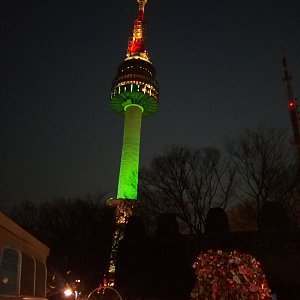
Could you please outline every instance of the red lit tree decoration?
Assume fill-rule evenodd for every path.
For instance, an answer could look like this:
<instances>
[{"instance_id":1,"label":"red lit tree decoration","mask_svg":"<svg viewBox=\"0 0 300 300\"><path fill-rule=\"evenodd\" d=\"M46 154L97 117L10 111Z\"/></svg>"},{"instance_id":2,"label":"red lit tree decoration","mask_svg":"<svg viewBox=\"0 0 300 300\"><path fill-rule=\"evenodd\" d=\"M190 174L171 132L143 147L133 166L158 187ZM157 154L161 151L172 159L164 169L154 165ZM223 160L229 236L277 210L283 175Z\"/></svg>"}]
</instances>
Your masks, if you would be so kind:
<instances>
[{"instance_id":1,"label":"red lit tree decoration","mask_svg":"<svg viewBox=\"0 0 300 300\"><path fill-rule=\"evenodd\" d=\"M248 254L235 251L229 252L210 250L200 254L193 266L197 276L197 294L196 299L203 300L217 299L222 300L230 299L237 300L267 300L271 299L271 291L269 287L259 263L254 257Z\"/></svg>"}]
</instances>

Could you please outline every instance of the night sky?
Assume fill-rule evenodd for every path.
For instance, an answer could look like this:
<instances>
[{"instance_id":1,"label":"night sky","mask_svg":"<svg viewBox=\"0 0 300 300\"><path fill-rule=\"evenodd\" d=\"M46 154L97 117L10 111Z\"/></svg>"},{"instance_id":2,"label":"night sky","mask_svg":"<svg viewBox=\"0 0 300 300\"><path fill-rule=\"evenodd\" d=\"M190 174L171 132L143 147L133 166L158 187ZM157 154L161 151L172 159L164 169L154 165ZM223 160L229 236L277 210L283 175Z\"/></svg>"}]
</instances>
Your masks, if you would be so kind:
<instances>
[{"instance_id":1,"label":"night sky","mask_svg":"<svg viewBox=\"0 0 300 300\"><path fill-rule=\"evenodd\" d=\"M134 19L137 15L137 4L135 0L35 0L2 0L0 6L0 34L1 89L0 128L1 135L0 194L0 208L7 207L22 200L29 199L36 202L62 197L70 197L107 192L107 199L116 193L123 131L123 118L112 111L108 105L111 83L116 74L118 66L125 57L128 36L132 31ZM226 136L235 137L245 129L254 129L260 126L284 129L292 133L282 81L281 48L286 48L288 66L293 75L294 94L300 96L300 0L235 0L184 0L149 0L145 10L147 22L147 44L151 59L157 72L157 79L160 85L160 101L158 113L143 121L141 145L141 166L147 166L153 156L173 144L195 147L213 146L221 148Z\"/></svg>"}]
</instances>

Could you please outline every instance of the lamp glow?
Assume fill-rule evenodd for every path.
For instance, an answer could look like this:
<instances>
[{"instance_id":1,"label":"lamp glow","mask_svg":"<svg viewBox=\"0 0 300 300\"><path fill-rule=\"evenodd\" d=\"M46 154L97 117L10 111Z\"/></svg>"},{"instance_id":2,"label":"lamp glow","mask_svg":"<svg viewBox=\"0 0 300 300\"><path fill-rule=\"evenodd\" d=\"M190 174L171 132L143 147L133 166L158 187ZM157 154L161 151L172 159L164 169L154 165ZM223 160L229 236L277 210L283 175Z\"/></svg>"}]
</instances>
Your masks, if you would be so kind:
<instances>
[{"instance_id":1,"label":"lamp glow","mask_svg":"<svg viewBox=\"0 0 300 300\"><path fill-rule=\"evenodd\" d=\"M64 295L67 297L71 296L73 292L72 291L70 288L67 288L66 290L65 288Z\"/></svg>"}]
</instances>

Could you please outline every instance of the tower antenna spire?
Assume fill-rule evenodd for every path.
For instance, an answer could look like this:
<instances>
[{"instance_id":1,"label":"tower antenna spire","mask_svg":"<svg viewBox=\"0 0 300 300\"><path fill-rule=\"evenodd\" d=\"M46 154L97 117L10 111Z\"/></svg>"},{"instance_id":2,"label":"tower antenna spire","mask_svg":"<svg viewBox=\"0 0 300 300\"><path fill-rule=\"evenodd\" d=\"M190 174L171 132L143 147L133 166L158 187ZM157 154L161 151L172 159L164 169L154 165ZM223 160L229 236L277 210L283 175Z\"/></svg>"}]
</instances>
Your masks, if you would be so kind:
<instances>
[{"instance_id":1,"label":"tower antenna spire","mask_svg":"<svg viewBox=\"0 0 300 300\"><path fill-rule=\"evenodd\" d=\"M144 13L145 6L147 2L147 0L137 0L139 8L138 15L134 22L133 34L128 39L128 45L127 50L126 59L130 59L137 58L147 60L145 61L150 62L150 59L148 53L146 49L146 25Z\"/></svg>"},{"instance_id":2,"label":"tower antenna spire","mask_svg":"<svg viewBox=\"0 0 300 300\"><path fill-rule=\"evenodd\" d=\"M292 86L292 76L290 72L288 70L285 52L283 48L282 51L282 62L284 73L283 81L287 95L288 104L288 108L290 116L293 132L293 143L296 149L297 159L298 157L298 164L300 170L300 134L299 123L298 108L297 99L295 98Z\"/></svg>"}]
</instances>

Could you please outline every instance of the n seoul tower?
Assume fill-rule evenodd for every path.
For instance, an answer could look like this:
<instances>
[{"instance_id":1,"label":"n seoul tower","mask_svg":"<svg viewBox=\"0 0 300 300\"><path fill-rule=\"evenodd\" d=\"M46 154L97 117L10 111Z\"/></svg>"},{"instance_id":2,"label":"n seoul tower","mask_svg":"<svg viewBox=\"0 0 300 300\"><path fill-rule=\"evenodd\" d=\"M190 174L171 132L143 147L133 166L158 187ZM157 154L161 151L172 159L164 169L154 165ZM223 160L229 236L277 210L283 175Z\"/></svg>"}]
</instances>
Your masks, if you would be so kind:
<instances>
[{"instance_id":1,"label":"n seoul tower","mask_svg":"<svg viewBox=\"0 0 300 300\"><path fill-rule=\"evenodd\" d=\"M128 40L128 44L126 56L124 60L120 65L116 76L112 83L110 101L110 105L115 112L125 117L122 151L117 194L116 199L111 199L107 202L116 208L116 219L117 223L125 223L127 218L132 212L132 208L137 199L139 162L140 140L142 118L151 115L156 112L158 105L159 88L158 83L155 79L156 72L150 60L149 55L146 49L146 43L145 20L144 11L147 0L138 0L138 15L134 22L133 34Z\"/></svg>"}]
</instances>

